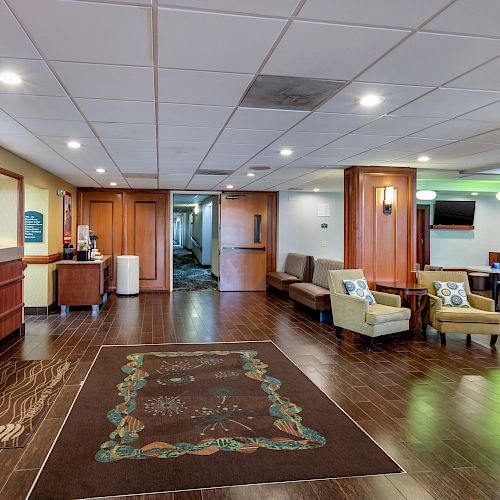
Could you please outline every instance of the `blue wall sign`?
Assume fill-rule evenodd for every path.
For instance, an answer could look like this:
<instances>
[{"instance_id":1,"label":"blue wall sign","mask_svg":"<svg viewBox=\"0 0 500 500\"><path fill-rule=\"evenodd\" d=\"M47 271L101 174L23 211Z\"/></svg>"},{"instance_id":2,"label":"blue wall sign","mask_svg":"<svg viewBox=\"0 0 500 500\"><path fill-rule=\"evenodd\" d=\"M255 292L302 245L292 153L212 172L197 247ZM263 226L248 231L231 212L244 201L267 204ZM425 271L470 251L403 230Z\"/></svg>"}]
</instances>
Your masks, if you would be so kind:
<instances>
[{"instance_id":1,"label":"blue wall sign","mask_svg":"<svg viewBox=\"0 0 500 500\"><path fill-rule=\"evenodd\" d=\"M24 239L25 243L39 243L43 242L43 214L39 212L35 211L26 211L25 214L24 235Z\"/></svg>"}]
</instances>

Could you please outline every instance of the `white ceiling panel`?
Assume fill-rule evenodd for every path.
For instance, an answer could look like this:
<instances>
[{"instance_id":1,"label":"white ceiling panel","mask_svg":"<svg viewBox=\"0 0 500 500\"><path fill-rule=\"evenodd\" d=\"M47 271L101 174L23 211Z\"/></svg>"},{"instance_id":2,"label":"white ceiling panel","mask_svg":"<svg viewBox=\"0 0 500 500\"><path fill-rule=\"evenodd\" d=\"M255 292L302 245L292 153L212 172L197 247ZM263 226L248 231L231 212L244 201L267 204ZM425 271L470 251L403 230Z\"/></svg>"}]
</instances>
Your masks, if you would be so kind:
<instances>
[{"instance_id":1,"label":"white ceiling panel","mask_svg":"<svg viewBox=\"0 0 500 500\"><path fill-rule=\"evenodd\" d=\"M195 172L198 167L198 163L194 164L189 163L189 164L181 162L168 162L164 163L160 162L160 166L159 167L160 173L171 175L181 175L191 177Z\"/></svg>"},{"instance_id":2,"label":"white ceiling panel","mask_svg":"<svg viewBox=\"0 0 500 500\"><path fill-rule=\"evenodd\" d=\"M92 131L85 122L81 121L53 120L25 118L18 118L19 122L24 125L27 129L35 135L42 135L58 137L63 137L75 139L86 137L95 137Z\"/></svg>"},{"instance_id":3,"label":"white ceiling panel","mask_svg":"<svg viewBox=\"0 0 500 500\"><path fill-rule=\"evenodd\" d=\"M186 179L181 175L170 175L172 176L160 177L159 182L159 189L178 189L183 190L187 188L187 184L191 178Z\"/></svg>"},{"instance_id":4,"label":"white ceiling panel","mask_svg":"<svg viewBox=\"0 0 500 500\"><path fill-rule=\"evenodd\" d=\"M1 146L11 151L16 152L23 151L33 153L41 153L50 149L38 139L31 135L21 135L23 134L16 135L14 134L10 135L1 133L0 136L0 146Z\"/></svg>"},{"instance_id":5,"label":"white ceiling panel","mask_svg":"<svg viewBox=\"0 0 500 500\"><path fill-rule=\"evenodd\" d=\"M492 61L450 82L447 86L460 88L484 90L495 90L500 91L500 80L498 76L500 73L500 56Z\"/></svg>"},{"instance_id":6,"label":"white ceiling panel","mask_svg":"<svg viewBox=\"0 0 500 500\"><path fill-rule=\"evenodd\" d=\"M146 101L154 101L153 71L153 67L138 67L96 64L90 64L63 62L56 62L52 64L68 90L73 97Z\"/></svg>"},{"instance_id":7,"label":"white ceiling panel","mask_svg":"<svg viewBox=\"0 0 500 500\"><path fill-rule=\"evenodd\" d=\"M340 113L370 115L380 115L388 113L433 89L432 87L400 85L391 85L371 83L353 82L346 87L319 108L319 111ZM363 96L371 94L381 96L384 100L380 105L373 107L366 107L359 104L359 101Z\"/></svg>"},{"instance_id":8,"label":"white ceiling panel","mask_svg":"<svg viewBox=\"0 0 500 500\"><path fill-rule=\"evenodd\" d=\"M18 118L35 118L65 120L81 120L82 118L80 114L68 98L62 97L35 96L12 94L0 94L0 108L12 116Z\"/></svg>"},{"instance_id":9,"label":"white ceiling panel","mask_svg":"<svg viewBox=\"0 0 500 500\"><path fill-rule=\"evenodd\" d=\"M475 35L500 37L500 25L498 21L500 18L500 3L496 0L458 0L442 13L425 26L426 30Z\"/></svg>"},{"instance_id":10,"label":"white ceiling panel","mask_svg":"<svg viewBox=\"0 0 500 500\"><path fill-rule=\"evenodd\" d=\"M360 153L363 152L361 148L334 148L331 146L326 146L314 152L313 152L301 159L301 161L307 161L311 160L311 164L317 164L330 165L336 162Z\"/></svg>"},{"instance_id":11,"label":"white ceiling panel","mask_svg":"<svg viewBox=\"0 0 500 500\"><path fill-rule=\"evenodd\" d=\"M109 153L115 162L119 167L121 163L129 162L146 163L156 165L157 154L156 151L151 151L147 152L143 151L115 151Z\"/></svg>"},{"instance_id":12,"label":"white ceiling panel","mask_svg":"<svg viewBox=\"0 0 500 500\"><path fill-rule=\"evenodd\" d=\"M414 133L420 130L437 124L444 120L437 118L411 117L385 116L375 121L370 123L359 130L358 133L371 135L369 134L383 135L402 136Z\"/></svg>"},{"instance_id":13,"label":"white ceiling panel","mask_svg":"<svg viewBox=\"0 0 500 500\"><path fill-rule=\"evenodd\" d=\"M156 162L138 161L123 161L118 164L121 171L125 173L136 173L157 174L157 169Z\"/></svg>"},{"instance_id":14,"label":"white ceiling panel","mask_svg":"<svg viewBox=\"0 0 500 500\"><path fill-rule=\"evenodd\" d=\"M266 146L264 145L242 144L221 143L217 142L212 146L211 153L218 155L239 155L251 157L256 154Z\"/></svg>"},{"instance_id":15,"label":"white ceiling panel","mask_svg":"<svg viewBox=\"0 0 500 500\"><path fill-rule=\"evenodd\" d=\"M29 131L27 130L15 120L2 111L0 109L0 135L30 135Z\"/></svg>"},{"instance_id":16,"label":"white ceiling panel","mask_svg":"<svg viewBox=\"0 0 500 500\"><path fill-rule=\"evenodd\" d=\"M253 75L201 71L197 71L166 69L159 69L159 100L163 102L169 102L189 104L205 104L212 105L233 106L238 104L247 87L253 79Z\"/></svg>"},{"instance_id":17,"label":"white ceiling panel","mask_svg":"<svg viewBox=\"0 0 500 500\"><path fill-rule=\"evenodd\" d=\"M407 35L406 31L334 25L308 22L294 21L273 53L263 70L264 74L337 79L342 80L349 80L365 68Z\"/></svg>"},{"instance_id":18,"label":"white ceiling panel","mask_svg":"<svg viewBox=\"0 0 500 500\"><path fill-rule=\"evenodd\" d=\"M158 14L159 32L159 67L189 69L199 69L211 71L225 71L241 73L255 73L263 61L285 25L287 21L273 19L231 15L167 9L160 9Z\"/></svg>"},{"instance_id":19,"label":"white ceiling panel","mask_svg":"<svg viewBox=\"0 0 500 500\"><path fill-rule=\"evenodd\" d=\"M482 108L463 115L461 119L488 121L494 122L496 121L500 123L500 101L487 106Z\"/></svg>"},{"instance_id":20,"label":"white ceiling panel","mask_svg":"<svg viewBox=\"0 0 500 500\"><path fill-rule=\"evenodd\" d=\"M181 126L163 125L159 125L159 135L161 141L197 142L205 142L212 143L220 132L221 128L211 127Z\"/></svg>"},{"instance_id":21,"label":"white ceiling panel","mask_svg":"<svg viewBox=\"0 0 500 500\"><path fill-rule=\"evenodd\" d=\"M76 99L76 103L81 109L87 120L95 122L141 123L156 124L154 102L129 101L115 100L91 99Z\"/></svg>"},{"instance_id":22,"label":"white ceiling panel","mask_svg":"<svg viewBox=\"0 0 500 500\"><path fill-rule=\"evenodd\" d=\"M162 124L182 126L200 126L223 127L235 107L229 106L219 106L197 105L186 104L164 103L159 103L159 123Z\"/></svg>"},{"instance_id":23,"label":"white ceiling panel","mask_svg":"<svg viewBox=\"0 0 500 500\"><path fill-rule=\"evenodd\" d=\"M40 59L39 54L7 6L3 0L0 4L0 57L23 58Z\"/></svg>"},{"instance_id":24,"label":"white ceiling panel","mask_svg":"<svg viewBox=\"0 0 500 500\"><path fill-rule=\"evenodd\" d=\"M448 3L449 0L420 0L416 2L412 0L380 0L374 5L373 0L308 0L299 13L299 17L304 18L338 22L361 24L414 28L418 26Z\"/></svg>"},{"instance_id":25,"label":"white ceiling panel","mask_svg":"<svg viewBox=\"0 0 500 500\"><path fill-rule=\"evenodd\" d=\"M279 140L269 146L260 153L260 155L265 156L275 156L281 160L281 163L284 164L288 163L315 150L318 148L312 147L292 147L287 143L283 143L280 138ZM292 149L292 154L288 156L283 156L278 153L283 147Z\"/></svg>"},{"instance_id":26,"label":"white ceiling panel","mask_svg":"<svg viewBox=\"0 0 500 500\"><path fill-rule=\"evenodd\" d=\"M159 150L161 154L179 156L188 154L192 155L196 155L198 157L202 157L207 153L210 148L211 144L210 142L191 142L169 141L159 141Z\"/></svg>"},{"instance_id":27,"label":"white ceiling panel","mask_svg":"<svg viewBox=\"0 0 500 500\"><path fill-rule=\"evenodd\" d=\"M247 0L159 0L159 6L170 6L189 7L193 8L232 12L280 16L290 16L301 1L297 0L253 0L250 2Z\"/></svg>"},{"instance_id":28,"label":"white ceiling panel","mask_svg":"<svg viewBox=\"0 0 500 500\"><path fill-rule=\"evenodd\" d=\"M148 140L153 140L156 136L156 126L153 124L143 124L121 123L114 123L92 122L92 125L98 136L98 137L110 139L125 139Z\"/></svg>"},{"instance_id":29,"label":"white ceiling panel","mask_svg":"<svg viewBox=\"0 0 500 500\"><path fill-rule=\"evenodd\" d=\"M485 134L478 135L469 140L466 141L469 142L474 142L494 144L500 144L500 127L499 129L495 131L489 132ZM500 157L499 159L499 164L500 162Z\"/></svg>"},{"instance_id":30,"label":"white ceiling panel","mask_svg":"<svg viewBox=\"0 0 500 500\"><path fill-rule=\"evenodd\" d=\"M497 55L500 51L500 40L487 39L417 32L364 73L361 78L365 81L385 83L393 83L415 85L441 85ZM457 84L453 87L463 87Z\"/></svg>"},{"instance_id":31,"label":"white ceiling panel","mask_svg":"<svg viewBox=\"0 0 500 500\"><path fill-rule=\"evenodd\" d=\"M156 140L141 140L119 139L108 139L106 138L101 140L109 152L116 151L156 151Z\"/></svg>"},{"instance_id":32,"label":"white ceiling panel","mask_svg":"<svg viewBox=\"0 0 500 500\"><path fill-rule=\"evenodd\" d=\"M335 133L348 133L365 125L375 120L377 116L368 116L348 114L326 113L314 113L293 128L293 132L312 132Z\"/></svg>"},{"instance_id":33,"label":"white ceiling panel","mask_svg":"<svg viewBox=\"0 0 500 500\"><path fill-rule=\"evenodd\" d=\"M209 154L202 163L200 167L202 169L224 169L233 170L239 167L243 164L247 162L249 158L248 155L230 155L232 156L225 155Z\"/></svg>"},{"instance_id":34,"label":"white ceiling panel","mask_svg":"<svg viewBox=\"0 0 500 500\"><path fill-rule=\"evenodd\" d=\"M282 132L271 130L264 130L225 128L218 139L218 143L241 144L251 144L255 145L262 144L268 144L279 136Z\"/></svg>"},{"instance_id":35,"label":"white ceiling panel","mask_svg":"<svg viewBox=\"0 0 500 500\"><path fill-rule=\"evenodd\" d=\"M494 144L485 144L465 142L455 142L455 143L443 146L437 149L432 150L432 154L428 153L433 161L440 159L458 159L461 157L498 149L498 146Z\"/></svg>"},{"instance_id":36,"label":"white ceiling panel","mask_svg":"<svg viewBox=\"0 0 500 500\"><path fill-rule=\"evenodd\" d=\"M369 149L377 147L395 140L398 137L394 136L374 135L349 134L331 143L331 146L335 148L358 148Z\"/></svg>"},{"instance_id":37,"label":"white ceiling panel","mask_svg":"<svg viewBox=\"0 0 500 500\"><path fill-rule=\"evenodd\" d=\"M239 107L231 118L227 126L231 128L244 129L255 129L264 128L270 130L285 131L294 125L309 113L305 111L297 111L270 109L265 109L247 108Z\"/></svg>"},{"instance_id":38,"label":"white ceiling panel","mask_svg":"<svg viewBox=\"0 0 500 500\"><path fill-rule=\"evenodd\" d=\"M141 7L58 0L16 0L11 2L12 7L34 38L46 57L50 60L104 63L144 66L152 64L152 50L151 9Z\"/></svg>"},{"instance_id":39,"label":"white ceiling panel","mask_svg":"<svg viewBox=\"0 0 500 500\"><path fill-rule=\"evenodd\" d=\"M157 179L127 179L128 182L132 189L158 189L158 183Z\"/></svg>"},{"instance_id":40,"label":"white ceiling panel","mask_svg":"<svg viewBox=\"0 0 500 500\"><path fill-rule=\"evenodd\" d=\"M321 147L330 142L342 136L342 133L327 133L305 132L294 132L292 131L285 134L276 141L276 146L286 146L291 148L292 150L296 148L309 147L316 148Z\"/></svg>"},{"instance_id":41,"label":"white ceiling panel","mask_svg":"<svg viewBox=\"0 0 500 500\"><path fill-rule=\"evenodd\" d=\"M399 116L409 116L430 117L453 118L473 110L500 100L500 92L486 92L480 91L440 88L410 103L395 111L395 114Z\"/></svg>"},{"instance_id":42,"label":"white ceiling panel","mask_svg":"<svg viewBox=\"0 0 500 500\"><path fill-rule=\"evenodd\" d=\"M381 146L374 150L381 150L400 151L403 153L414 153L426 151L448 144L452 141L448 140L432 139L426 139L414 137L405 137Z\"/></svg>"},{"instance_id":43,"label":"white ceiling panel","mask_svg":"<svg viewBox=\"0 0 500 500\"><path fill-rule=\"evenodd\" d=\"M413 134L414 136L418 137L438 139L442 139L459 140L484 133L499 128L500 126L500 122L484 122L469 120L453 119Z\"/></svg>"}]
</instances>

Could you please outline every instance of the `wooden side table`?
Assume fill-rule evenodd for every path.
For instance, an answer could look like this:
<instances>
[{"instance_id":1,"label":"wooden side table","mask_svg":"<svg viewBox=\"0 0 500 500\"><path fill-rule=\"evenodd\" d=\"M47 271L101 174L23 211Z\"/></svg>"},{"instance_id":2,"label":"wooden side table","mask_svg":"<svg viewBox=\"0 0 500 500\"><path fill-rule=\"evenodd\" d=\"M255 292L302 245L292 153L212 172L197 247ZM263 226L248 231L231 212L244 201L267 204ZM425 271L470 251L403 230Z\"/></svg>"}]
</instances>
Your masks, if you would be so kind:
<instances>
[{"instance_id":1,"label":"wooden side table","mask_svg":"<svg viewBox=\"0 0 500 500\"><path fill-rule=\"evenodd\" d=\"M412 331L421 333L422 331L420 319L420 314L424 309L427 304L428 299L427 295L428 291L427 287L414 282L408 283L395 281L391 282L376 282L376 289L377 291L399 295L401 298L402 306L409 308L411 311L410 324L410 328ZM420 296L420 301L417 300Z\"/></svg>"}]
</instances>

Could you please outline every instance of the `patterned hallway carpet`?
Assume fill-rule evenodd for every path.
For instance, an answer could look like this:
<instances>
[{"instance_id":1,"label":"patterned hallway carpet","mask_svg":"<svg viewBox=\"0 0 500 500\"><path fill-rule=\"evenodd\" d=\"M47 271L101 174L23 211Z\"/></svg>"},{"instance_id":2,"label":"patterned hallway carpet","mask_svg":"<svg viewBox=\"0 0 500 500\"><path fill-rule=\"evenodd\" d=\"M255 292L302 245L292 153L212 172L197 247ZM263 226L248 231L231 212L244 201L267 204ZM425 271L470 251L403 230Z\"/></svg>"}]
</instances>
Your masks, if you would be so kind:
<instances>
[{"instance_id":1,"label":"patterned hallway carpet","mask_svg":"<svg viewBox=\"0 0 500 500\"><path fill-rule=\"evenodd\" d=\"M75 363L57 359L48 361L9 361L0 363L0 448L6 448L23 447L27 442L50 407L70 374Z\"/></svg>"},{"instance_id":2,"label":"patterned hallway carpet","mask_svg":"<svg viewBox=\"0 0 500 500\"><path fill-rule=\"evenodd\" d=\"M217 280L213 279L210 268L206 268L200 265L191 252L182 247L176 246L173 251L173 290L197 291L204 290L218 290L218 285Z\"/></svg>"},{"instance_id":3,"label":"patterned hallway carpet","mask_svg":"<svg viewBox=\"0 0 500 500\"><path fill-rule=\"evenodd\" d=\"M138 345L102 347L30 495L31 499L90 498L120 495L135 495L236 485L318 479L403 472L401 468L349 417L270 341L234 343Z\"/></svg>"}]
</instances>

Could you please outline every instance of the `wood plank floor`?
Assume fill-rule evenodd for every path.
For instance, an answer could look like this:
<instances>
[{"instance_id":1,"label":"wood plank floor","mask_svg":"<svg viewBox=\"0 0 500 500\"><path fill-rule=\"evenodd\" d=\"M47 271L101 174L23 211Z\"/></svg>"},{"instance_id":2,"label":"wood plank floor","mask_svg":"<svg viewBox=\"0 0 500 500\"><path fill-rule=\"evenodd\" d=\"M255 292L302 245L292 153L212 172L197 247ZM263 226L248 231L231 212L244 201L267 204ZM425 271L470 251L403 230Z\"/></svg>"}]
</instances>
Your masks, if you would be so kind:
<instances>
[{"instance_id":1,"label":"wood plank floor","mask_svg":"<svg viewBox=\"0 0 500 500\"><path fill-rule=\"evenodd\" d=\"M407 470L407 474L228 488L129 498L200 499L425 499L500 499L500 374L498 353L476 344L468 347L463 340L450 340L444 349L432 334L426 342L415 339L400 347L396 337L380 340L373 352L369 352L359 336L345 332L341 343L337 345L332 326L322 325L303 312L294 310L289 301L262 293L177 292L172 294L145 294L131 298L111 298L97 317L92 317L90 311L71 312L65 319L58 315L27 317L26 334L23 338L11 338L0 344L0 362L10 359L49 359L54 357L79 360L75 370L50 411L26 447L0 451L0 498L12 500L23 498L29 489L100 346L106 344L272 340L327 394L338 404Z\"/></svg>"}]
</instances>

